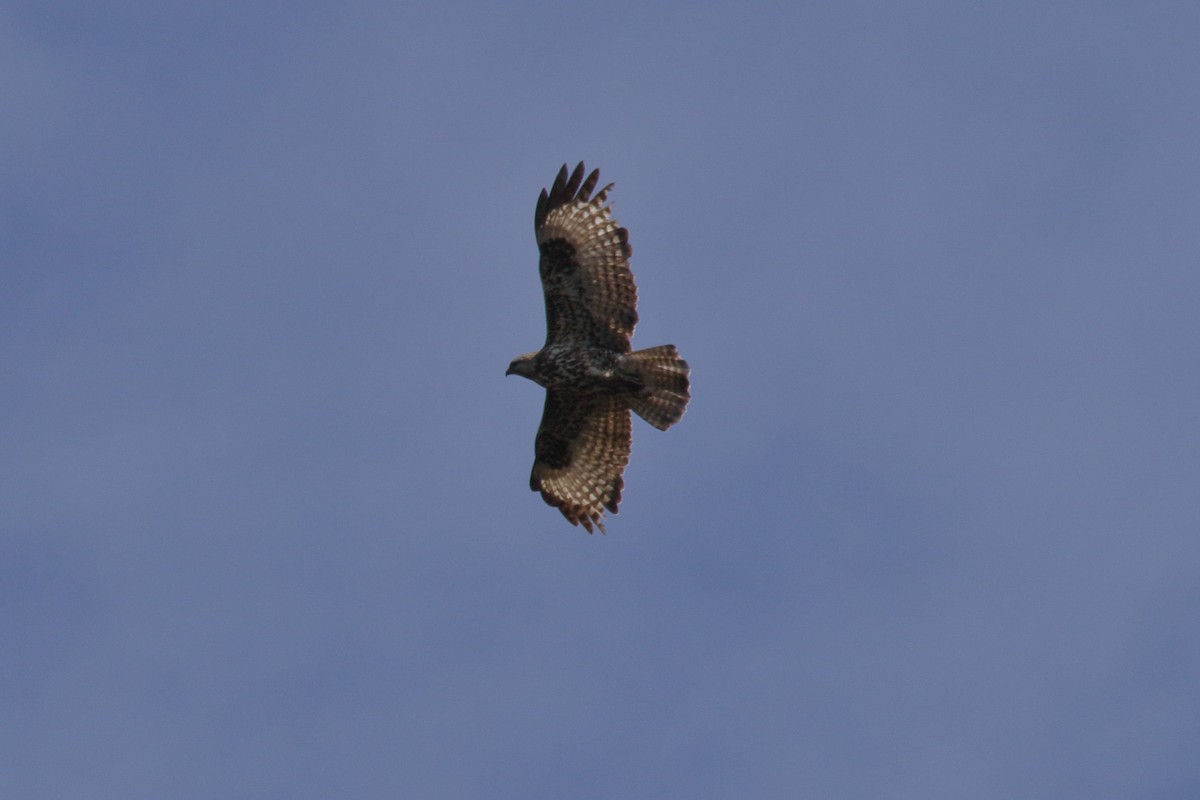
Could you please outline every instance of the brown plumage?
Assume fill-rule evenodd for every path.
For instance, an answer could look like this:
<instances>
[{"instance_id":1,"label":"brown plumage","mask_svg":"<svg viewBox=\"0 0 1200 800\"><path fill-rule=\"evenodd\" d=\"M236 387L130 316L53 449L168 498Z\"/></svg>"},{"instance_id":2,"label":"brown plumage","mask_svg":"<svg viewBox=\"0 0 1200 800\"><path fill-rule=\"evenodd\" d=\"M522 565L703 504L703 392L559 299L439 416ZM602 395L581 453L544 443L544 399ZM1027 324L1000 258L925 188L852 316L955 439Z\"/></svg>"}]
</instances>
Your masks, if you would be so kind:
<instances>
[{"instance_id":1,"label":"brown plumage","mask_svg":"<svg viewBox=\"0 0 1200 800\"><path fill-rule=\"evenodd\" d=\"M549 192L543 189L536 205L535 231L540 253L539 270L544 292L548 334L543 349L515 358L506 372L529 378L547 389L546 403L537 437L530 486L575 525L582 524L590 534L595 526L603 532L603 511L617 512L631 445L631 410L662 431L681 419L690 397L689 368L671 344L633 352L630 342L638 317L636 310L637 294L628 259L632 253L626 229L613 220L607 198L611 183L592 196L599 179L598 169L586 176L582 161L570 174L564 164Z\"/></svg>"}]
</instances>

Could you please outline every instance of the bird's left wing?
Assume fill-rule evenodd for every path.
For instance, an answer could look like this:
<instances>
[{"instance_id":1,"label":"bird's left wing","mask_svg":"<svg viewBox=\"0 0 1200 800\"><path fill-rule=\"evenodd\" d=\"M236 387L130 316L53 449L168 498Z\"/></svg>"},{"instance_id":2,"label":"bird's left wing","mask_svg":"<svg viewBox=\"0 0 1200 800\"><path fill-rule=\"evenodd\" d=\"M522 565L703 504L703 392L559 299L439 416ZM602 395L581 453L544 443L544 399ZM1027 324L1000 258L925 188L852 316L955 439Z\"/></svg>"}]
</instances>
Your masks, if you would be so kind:
<instances>
[{"instance_id":1,"label":"bird's left wing","mask_svg":"<svg viewBox=\"0 0 1200 800\"><path fill-rule=\"evenodd\" d=\"M637 317L637 291L628 261L632 251L626 230L613 219L607 200L610 183L592 197L600 172L594 169L584 181L585 166L581 161L571 174L563 166L549 192L542 190L535 211L535 231L540 253L539 271L545 295L548 345L562 340L589 341L612 350L628 352Z\"/></svg>"}]
</instances>

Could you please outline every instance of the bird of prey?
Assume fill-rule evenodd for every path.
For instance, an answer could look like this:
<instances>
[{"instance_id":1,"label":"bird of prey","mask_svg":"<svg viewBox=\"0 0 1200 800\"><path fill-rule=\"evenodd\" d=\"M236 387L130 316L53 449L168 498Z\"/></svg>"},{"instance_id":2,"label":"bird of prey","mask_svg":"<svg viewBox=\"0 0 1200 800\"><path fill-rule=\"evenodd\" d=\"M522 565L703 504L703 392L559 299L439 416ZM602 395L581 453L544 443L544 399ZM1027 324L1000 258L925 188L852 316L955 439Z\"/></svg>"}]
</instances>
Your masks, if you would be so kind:
<instances>
[{"instance_id":1,"label":"bird of prey","mask_svg":"<svg viewBox=\"0 0 1200 800\"><path fill-rule=\"evenodd\" d=\"M611 183L592 196L600 175L596 169L586 176L582 161L570 174L564 164L548 193L543 188L535 210L535 232L540 254L539 269L544 295L548 335L541 350L514 358L506 372L527 378L547 389L544 411L536 439L530 486L570 521L592 533L594 525L602 531L604 509L617 514L631 444L631 410L657 429L665 430L682 418L690 397L690 369L672 344L632 351L631 339L638 317L636 310L637 292L628 261L632 253L627 230L614 221L607 199Z\"/></svg>"}]
</instances>

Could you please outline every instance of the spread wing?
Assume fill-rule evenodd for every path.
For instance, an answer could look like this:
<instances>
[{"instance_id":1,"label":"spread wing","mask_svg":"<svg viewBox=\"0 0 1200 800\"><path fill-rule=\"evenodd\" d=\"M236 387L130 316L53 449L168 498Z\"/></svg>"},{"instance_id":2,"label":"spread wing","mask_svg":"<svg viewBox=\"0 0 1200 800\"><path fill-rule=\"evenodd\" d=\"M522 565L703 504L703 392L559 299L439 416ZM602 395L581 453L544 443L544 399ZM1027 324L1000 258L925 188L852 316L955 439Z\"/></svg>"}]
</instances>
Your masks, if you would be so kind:
<instances>
[{"instance_id":1,"label":"spread wing","mask_svg":"<svg viewBox=\"0 0 1200 800\"><path fill-rule=\"evenodd\" d=\"M542 421L535 442L535 460L530 479L531 490L539 491L547 504L558 508L571 524L581 524L590 534L595 524L603 532L602 516L605 509L616 514L623 485L622 473L628 461L631 447L631 418L627 399L609 395L579 395L559 390L548 390Z\"/></svg>"},{"instance_id":2,"label":"spread wing","mask_svg":"<svg viewBox=\"0 0 1200 800\"><path fill-rule=\"evenodd\" d=\"M591 343L620 352L630 352L630 339L637 321L636 305L637 293L628 260L632 252L628 239L628 232L613 219L606 201L610 184L591 197L599 178L599 170L594 170L583 180L585 165L581 161L569 176L564 164L549 192L542 190L535 212L535 231L540 253L539 269L544 291L547 317L547 345L562 341Z\"/></svg>"}]
</instances>

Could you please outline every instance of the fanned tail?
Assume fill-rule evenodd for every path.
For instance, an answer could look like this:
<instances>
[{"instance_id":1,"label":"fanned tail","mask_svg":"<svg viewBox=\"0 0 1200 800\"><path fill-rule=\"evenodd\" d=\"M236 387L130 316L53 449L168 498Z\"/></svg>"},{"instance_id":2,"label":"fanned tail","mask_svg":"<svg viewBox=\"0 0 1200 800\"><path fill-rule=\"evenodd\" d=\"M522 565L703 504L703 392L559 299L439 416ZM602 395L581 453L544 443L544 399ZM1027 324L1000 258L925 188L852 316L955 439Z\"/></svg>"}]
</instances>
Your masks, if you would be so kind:
<instances>
[{"instance_id":1,"label":"fanned tail","mask_svg":"<svg viewBox=\"0 0 1200 800\"><path fill-rule=\"evenodd\" d=\"M633 352L624 356L621 365L623 371L627 371L642 387L631 395L630 405L632 410L648 423L661 430L666 430L682 418L690 398L690 370L686 361L680 357L674 345L663 345Z\"/></svg>"}]
</instances>

